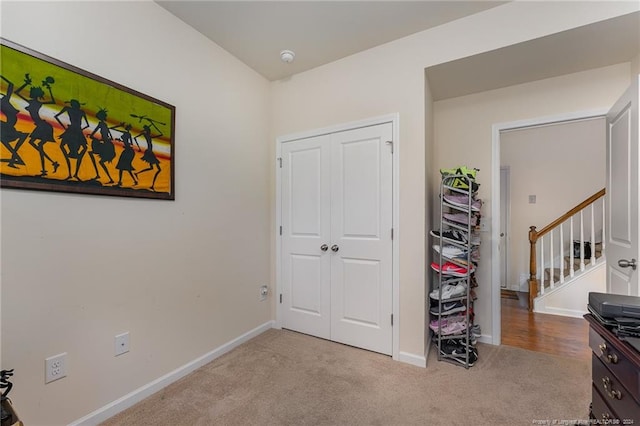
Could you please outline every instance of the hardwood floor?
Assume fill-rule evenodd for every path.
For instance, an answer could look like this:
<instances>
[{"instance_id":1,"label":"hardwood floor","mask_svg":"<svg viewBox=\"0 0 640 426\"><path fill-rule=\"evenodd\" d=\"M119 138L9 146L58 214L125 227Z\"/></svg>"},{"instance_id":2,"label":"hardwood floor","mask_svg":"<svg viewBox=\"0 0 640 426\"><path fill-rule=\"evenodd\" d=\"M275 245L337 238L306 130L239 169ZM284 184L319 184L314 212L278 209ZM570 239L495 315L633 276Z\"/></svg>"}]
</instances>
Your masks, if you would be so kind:
<instances>
[{"instance_id":1,"label":"hardwood floor","mask_svg":"<svg viewBox=\"0 0 640 426\"><path fill-rule=\"evenodd\" d=\"M530 313L525 305L521 301L508 298L501 298L501 305L502 309L501 320L502 333L501 340L502 344L550 354L586 359L590 359L590 350L588 346L588 323L583 318L573 318L547 314L535 313Z\"/></svg>"}]
</instances>

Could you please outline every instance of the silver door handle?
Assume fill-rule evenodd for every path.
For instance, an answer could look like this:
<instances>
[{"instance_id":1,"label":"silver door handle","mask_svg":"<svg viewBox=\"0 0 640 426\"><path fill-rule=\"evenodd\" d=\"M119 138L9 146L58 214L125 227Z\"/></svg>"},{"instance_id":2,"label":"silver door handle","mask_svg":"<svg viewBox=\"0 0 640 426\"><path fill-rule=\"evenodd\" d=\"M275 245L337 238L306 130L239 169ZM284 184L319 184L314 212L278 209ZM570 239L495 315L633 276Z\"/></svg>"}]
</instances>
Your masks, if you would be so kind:
<instances>
[{"instance_id":1,"label":"silver door handle","mask_svg":"<svg viewBox=\"0 0 640 426\"><path fill-rule=\"evenodd\" d=\"M320 251L326 252L328 249L328 245L326 244L322 244L320 248L322 250Z\"/></svg>"},{"instance_id":2,"label":"silver door handle","mask_svg":"<svg viewBox=\"0 0 640 426\"><path fill-rule=\"evenodd\" d=\"M620 268L625 268L630 267L634 270L636 270L637 266L637 262L636 259L632 259L631 261L624 259L620 259L618 262L618 266L622 267Z\"/></svg>"},{"instance_id":3,"label":"silver door handle","mask_svg":"<svg viewBox=\"0 0 640 426\"><path fill-rule=\"evenodd\" d=\"M332 244L331 250L334 252L338 252L339 248L339 246L334 244L333 246Z\"/></svg>"}]
</instances>

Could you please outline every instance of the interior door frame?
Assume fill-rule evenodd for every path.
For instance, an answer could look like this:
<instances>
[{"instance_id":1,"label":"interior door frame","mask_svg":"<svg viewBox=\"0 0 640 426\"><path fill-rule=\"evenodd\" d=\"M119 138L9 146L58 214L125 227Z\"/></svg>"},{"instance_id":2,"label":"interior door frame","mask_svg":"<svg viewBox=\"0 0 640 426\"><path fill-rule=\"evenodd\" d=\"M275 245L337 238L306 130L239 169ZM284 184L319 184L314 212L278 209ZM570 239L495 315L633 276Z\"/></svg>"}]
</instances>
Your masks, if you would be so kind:
<instances>
[{"instance_id":1,"label":"interior door frame","mask_svg":"<svg viewBox=\"0 0 640 426\"><path fill-rule=\"evenodd\" d=\"M502 131L522 129L532 127L556 124L567 122L607 117L608 107L599 109L574 112L501 123L492 124L492 145L491 210L492 214L491 221L491 251L492 255L491 268L491 288L492 336L490 336L490 344L501 345L501 287L500 283L501 267L499 247L500 237L500 167L501 163L500 150L500 135Z\"/></svg>"},{"instance_id":2,"label":"interior door frame","mask_svg":"<svg viewBox=\"0 0 640 426\"><path fill-rule=\"evenodd\" d=\"M510 166L500 166L500 171L501 175L500 178L502 183L502 174L504 170L506 183L504 190L503 192L500 186L500 203L503 203L503 195L506 195L505 217L500 216L500 232L504 229L505 237L501 240L502 244L500 247L500 253L504 253L504 262L501 257L501 274L504 270L505 280L505 287L502 287L502 281L500 287L510 290L508 286L509 274L509 242L511 230L511 214L510 191ZM502 209L500 206L500 212Z\"/></svg>"},{"instance_id":3,"label":"interior door frame","mask_svg":"<svg viewBox=\"0 0 640 426\"><path fill-rule=\"evenodd\" d=\"M276 306L276 319L274 328L282 329L282 305L279 301L280 294L282 294L282 260L281 256L282 240L280 233L280 227L282 222L281 187L282 181L280 163L283 144L297 140L382 124L392 123L393 146L392 167L392 224L394 232L392 243L392 313L393 317L392 334L392 359L400 361L399 340L399 327L401 319L399 313L399 245L401 236L399 218L399 168L400 148L399 125L399 112L385 115L292 134L276 137L276 154L275 158L276 176L275 201L276 211L274 227L274 231L276 246L276 254L275 258L276 266L276 291L273 299Z\"/></svg>"}]
</instances>

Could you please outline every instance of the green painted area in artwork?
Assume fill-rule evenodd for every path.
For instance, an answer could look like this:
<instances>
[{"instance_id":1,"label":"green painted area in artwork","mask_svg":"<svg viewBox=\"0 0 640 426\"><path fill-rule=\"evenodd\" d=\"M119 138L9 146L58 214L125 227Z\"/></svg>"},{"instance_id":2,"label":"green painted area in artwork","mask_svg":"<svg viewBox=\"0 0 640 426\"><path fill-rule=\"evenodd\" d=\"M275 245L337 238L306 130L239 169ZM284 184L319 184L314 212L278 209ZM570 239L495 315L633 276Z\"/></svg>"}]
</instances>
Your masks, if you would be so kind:
<instances>
[{"instance_id":1,"label":"green painted area in artwork","mask_svg":"<svg viewBox=\"0 0 640 426\"><path fill-rule=\"evenodd\" d=\"M109 123L114 124L122 122L129 123L133 126L132 131L141 131L143 125L150 123L146 120L140 120L130 115L145 116L155 121L158 128L163 134L163 142L170 143L172 130L171 125L171 109L110 85L93 79L19 51L4 45L0 45L0 74L14 84L15 91L25 82L25 74L29 74L32 84L24 88L19 94L29 99L29 91L32 86L42 87L45 93L45 100L49 99L49 92L41 83L48 77L52 77L55 81L51 86L56 105L61 109L72 99L78 100L89 117L94 117L100 108L106 109ZM6 93L8 84L3 79L0 85L2 93ZM153 133L157 131L152 128Z\"/></svg>"}]
</instances>

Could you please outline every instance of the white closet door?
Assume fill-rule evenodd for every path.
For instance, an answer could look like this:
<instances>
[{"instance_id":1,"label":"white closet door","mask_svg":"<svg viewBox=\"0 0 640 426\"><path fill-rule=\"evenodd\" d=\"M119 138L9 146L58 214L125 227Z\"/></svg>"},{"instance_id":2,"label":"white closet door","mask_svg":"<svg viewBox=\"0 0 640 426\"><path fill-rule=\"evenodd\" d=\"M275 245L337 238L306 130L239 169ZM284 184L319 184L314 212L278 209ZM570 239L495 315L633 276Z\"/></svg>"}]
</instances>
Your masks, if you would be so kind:
<instances>
[{"instance_id":1,"label":"white closet door","mask_svg":"<svg viewBox=\"0 0 640 426\"><path fill-rule=\"evenodd\" d=\"M331 340L390 355L392 351L392 327L391 323L392 305L392 146L387 142L392 140L392 123L378 125L340 132L332 135L331 148Z\"/></svg>"},{"instance_id":2,"label":"white closet door","mask_svg":"<svg viewBox=\"0 0 640 426\"><path fill-rule=\"evenodd\" d=\"M637 266L639 259L639 179L638 169L640 160L639 143L639 77L636 77L631 86L614 105L607 115L607 182L606 195L607 217L606 238L607 272L607 292L637 296L639 295L639 267L630 267L634 260Z\"/></svg>"},{"instance_id":3,"label":"white closet door","mask_svg":"<svg viewBox=\"0 0 640 426\"><path fill-rule=\"evenodd\" d=\"M282 144L282 190L281 194L282 212L282 309L283 327L323 338L330 339L330 251L322 251L322 244L330 244L330 141L328 135Z\"/></svg>"}]
</instances>

